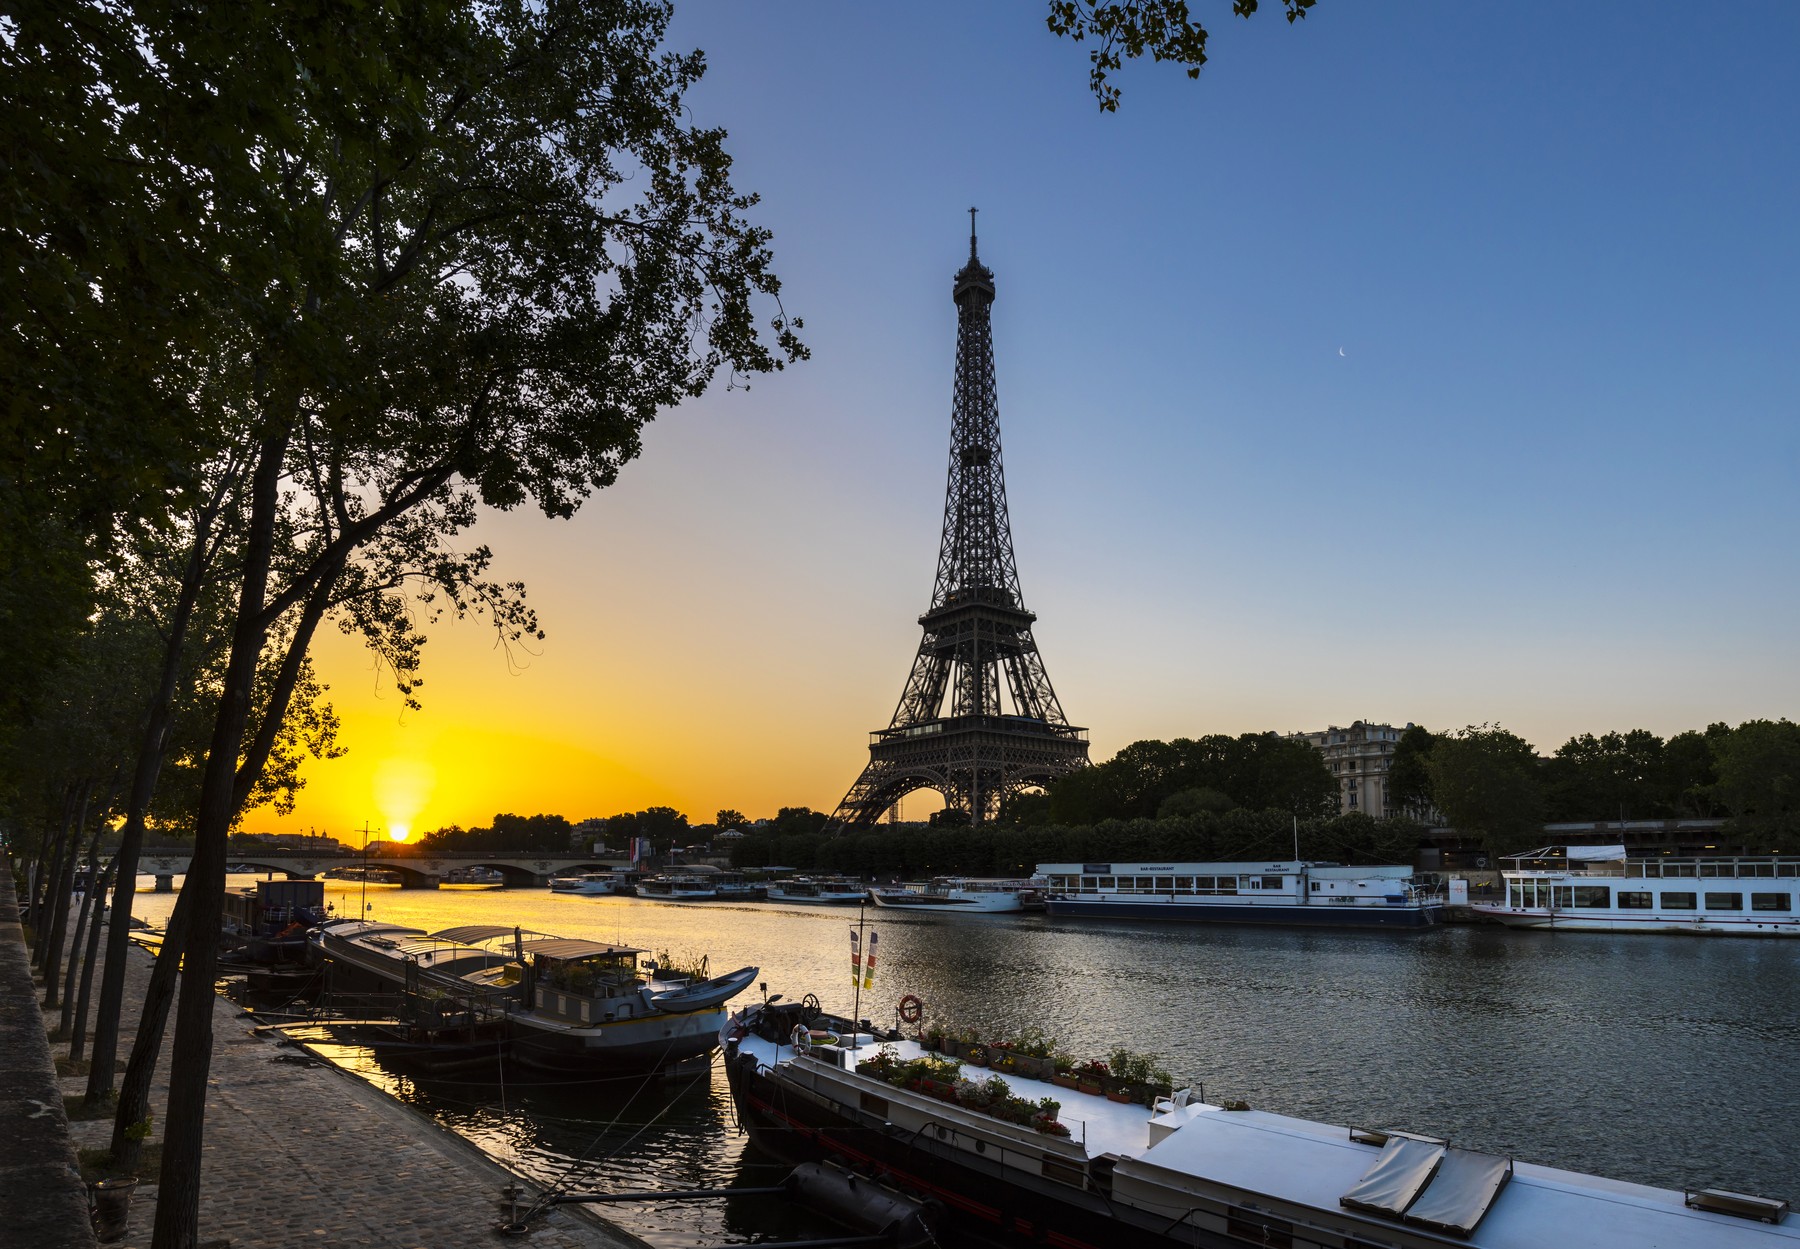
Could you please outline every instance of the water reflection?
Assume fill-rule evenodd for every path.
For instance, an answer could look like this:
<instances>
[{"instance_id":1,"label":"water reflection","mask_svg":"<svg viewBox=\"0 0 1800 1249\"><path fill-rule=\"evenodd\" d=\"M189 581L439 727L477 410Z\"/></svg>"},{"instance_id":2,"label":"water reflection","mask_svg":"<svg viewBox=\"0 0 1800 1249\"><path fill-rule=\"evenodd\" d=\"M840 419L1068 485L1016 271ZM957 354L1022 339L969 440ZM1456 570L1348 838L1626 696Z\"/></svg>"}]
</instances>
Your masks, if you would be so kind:
<instances>
[{"instance_id":1,"label":"water reflection","mask_svg":"<svg viewBox=\"0 0 1800 1249\"><path fill-rule=\"evenodd\" d=\"M1423 1131L1481 1150L1671 1187L1712 1185L1779 1196L1800 1196L1800 1166L1783 1144L1797 1111L1790 1074L1800 1058L1800 942L1539 933L1459 926L1419 933L1296 931L1090 923L1029 917L869 913L881 935L876 987L859 1003L862 1015L887 1024L902 992L923 997L928 1017L1004 1031L1035 1023L1073 1054L1101 1056L1117 1044L1158 1054L1176 1075L1204 1082L1207 1095L1326 1121ZM415 1079L365 1053L358 1069L536 1178L551 1178L585 1153L599 1188L769 1183L736 1131L721 1074L675 1092L575 1086L525 1078ZM831 1010L851 1010L848 936L856 911L767 905L673 904L523 891L368 889L373 916L429 929L486 921L710 957L715 971L756 963L771 993L817 993ZM661 1246L693 1245L767 1234L765 1203L746 1198L730 1207L617 1208L608 1215ZM361 889L327 882L341 912L356 914ZM171 897L142 894L142 912L166 914Z\"/></svg>"}]
</instances>

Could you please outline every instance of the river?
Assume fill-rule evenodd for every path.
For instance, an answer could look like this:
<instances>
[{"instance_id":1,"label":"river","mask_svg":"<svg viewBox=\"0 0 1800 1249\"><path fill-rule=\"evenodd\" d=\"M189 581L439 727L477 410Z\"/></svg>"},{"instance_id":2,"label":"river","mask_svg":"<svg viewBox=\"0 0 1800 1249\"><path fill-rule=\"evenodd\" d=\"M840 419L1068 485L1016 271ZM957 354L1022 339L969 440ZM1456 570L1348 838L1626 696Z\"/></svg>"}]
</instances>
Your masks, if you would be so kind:
<instances>
[{"instance_id":1,"label":"river","mask_svg":"<svg viewBox=\"0 0 1800 1249\"><path fill-rule=\"evenodd\" d=\"M1488 926L1451 926L1414 933L1287 930L1060 920L1037 916L925 915L870 910L866 920L880 935L875 988L862 996L862 1016L890 1024L900 995L919 995L930 1018L1004 1031L1034 1023L1072 1055L1102 1057L1117 1044L1157 1054L1174 1074L1202 1085L1208 1100L1241 1099L1261 1109L1337 1123L1429 1133L1464 1147L1671 1188L1714 1187L1800 1199L1800 1158L1788 1147L1800 1107L1800 941L1510 931ZM721 1070L677 1086L576 1086L512 1070L460 1081L414 1078L368 1049L340 1046L332 1056L537 1179L557 1178L579 1157L592 1189L767 1184L781 1172L751 1150L737 1130ZM828 1008L850 1013L849 935L857 910L768 904L673 904L512 889L367 887L370 917L434 930L466 923L498 923L709 958L715 974L753 963L772 994L817 994ZM661 1248L678 1249L805 1232L777 1202L744 1197L735 1201L610 1207L606 1216ZM327 900L351 916L364 904L362 886L327 880ZM136 911L159 928L174 897L146 892Z\"/></svg>"}]
</instances>

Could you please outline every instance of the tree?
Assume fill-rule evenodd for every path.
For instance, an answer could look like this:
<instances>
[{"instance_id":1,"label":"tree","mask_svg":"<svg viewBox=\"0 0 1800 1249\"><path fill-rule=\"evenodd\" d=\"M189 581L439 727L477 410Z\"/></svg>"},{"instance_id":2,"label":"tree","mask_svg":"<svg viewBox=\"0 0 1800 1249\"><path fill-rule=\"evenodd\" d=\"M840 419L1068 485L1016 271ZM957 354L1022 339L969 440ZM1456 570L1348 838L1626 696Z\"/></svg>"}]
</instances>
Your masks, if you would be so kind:
<instances>
[{"instance_id":1,"label":"tree","mask_svg":"<svg viewBox=\"0 0 1800 1249\"><path fill-rule=\"evenodd\" d=\"M1149 53L1155 61L1172 61L1185 67L1188 78L1197 78L1207 59L1208 30L1192 20L1186 0L1051 0L1047 25L1052 33L1082 43L1092 36L1090 86L1102 111L1116 111L1120 93L1109 81L1109 75L1122 67L1121 55L1132 60ZM1317 0L1283 0L1289 24L1304 18ZM1259 9L1259 0L1233 0L1232 12L1247 19Z\"/></svg>"},{"instance_id":2,"label":"tree","mask_svg":"<svg viewBox=\"0 0 1800 1249\"><path fill-rule=\"evenodd\" d=\"M718 811L715 817L715 824L720 830L740 829L746 826L750 821L739 811L729 808L725 808Z\"/></svg>"},{"instance_id":3,"label":"tree","mask_svg":"<svg viewBox=\"0 0 1800 1249\"><path fill-rule=\"evenodd\" d=\"M1436 804L1450 824L1461 832L1478 838L1491 856L1517 852L1542 831L1543 803L1537 757L1531 745L1498 725L1470 726L1437 741L1428 764Z\"/></svg>"},{"instance_id":4,"label":"tree","mask_svg":"<svg viewBox=\"0 0 1800 1249\"><path fill-rule=\"evenodd\" d=\"M1689 730L1671 737L1665 746L1661 787L1664 804L1676 816L1711 817L1724 813L1714 792L1717 776L1714 751L1715 743L1730 733L1729 726L1715 723L1703 732Z\"/></svg>"},{"instance_id":5,"label":"tree","mask_svg":"<svg viewBox=\"0 0 1800 1249\"><path fill-rule=\"evenodd\" d=\"M1778 721L1760 720L1743 722L1717 743L1715 750L1718 779L1714 790L1732 816L1732 828L1756 839L1770 851L1790 850L1800 843L1800 725L1784 719Z\"/></svg>"},{"instance_id":6,"label":"tree","mask_svg":"<svg viewBox=\"0 0 1800 1249\"><path fill-rule=\"evenodd\" d=\"M1547 810L1552 820L1575 822L1617 820L1666 814L1663 802L1664 743L1661 738L1642 729L1625 733L1583 734L1570 738L1545 765Z\"/></svg>"},{"instance_id":7,"label":"tree","mask_svg":"<svg viewBox=\"0 0 1800 1249\"><path fill-rule=\"evenodd\" d=\"M1415 819L1426 819L1436 809L1428 763L1439 738L1421 725L1409 725L1401 734L1391 758L1387 779L1389 797L1395 809Z\"/></svg>"},{"instance_id":8,"label":"tree","mask_svg":"<svg viewBox=\"0 0 1800 1249\"><path fill-rule=\"evenodd\" d=\"M1181 790L1164 799L1157 809L1156 818L1161 819L1190 817L1206 813L1221 814L1234 808L1238 805L1227 795L1215 789L1201 787Z\"/></svg>"},{"instance_id":9,"label":"tree","mask_svg":"<svg viewBox=\"0 0 1800 1249\"><path fill-rule=\"evenodd\" d=\"M218 919L227 831L269 759L318 624L334 618L374 646L408 701L416 692L423 622L439 612L487 611L504 640L537 633L520 586L488 583L489 551L455 546L482 504L567 516L638 452L641 425L728 372L762 373L804 353L779 309L765 327L757 309L777 294L765 233L744 218L755 201L733 189L722 133L689 125L681 97L703 69L699 56L663 52L666 5L420 1L403 6L193 6L92 1L26 11L7 55L70 57L98 86L43 96L51 135L74 132L113 155L138 153L162 180L141 190L153 222L100 258L102 290L122 284L152 234L186 258L156 271L155 302L204 309L204 344L153 321L171 365L146 380L146 407L187 402L185 366L203 360L222 377L173 446L245 447L241 549L197 808L187 945L154 1246L184 1249L194 1243ZM107 197L106 158L74 164L78 196ZM69 293L95 285L77 264L52 269ZM255 715L256 690L266 674L268 703ZM49 239L70 253L75 232Z\"/></svg>"}]
</instances>

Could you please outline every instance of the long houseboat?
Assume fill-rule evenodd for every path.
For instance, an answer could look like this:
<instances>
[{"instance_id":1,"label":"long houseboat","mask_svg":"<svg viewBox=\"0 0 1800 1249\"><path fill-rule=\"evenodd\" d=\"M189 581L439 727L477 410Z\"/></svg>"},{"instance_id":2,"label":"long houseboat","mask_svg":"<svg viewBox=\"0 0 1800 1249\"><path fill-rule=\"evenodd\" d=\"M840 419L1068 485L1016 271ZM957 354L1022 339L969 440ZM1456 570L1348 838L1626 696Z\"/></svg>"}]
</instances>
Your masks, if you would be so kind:
<instances>
[{"instance_id":1,"label":"long houseboat","mask_svg":"<svg viewBox=\"0 0 1800 1249\"><path fill-rule=\"evenodd\" d=\"M1556 930L1788 937L1800 936L1800 858L1770 856L1628 857L1624 846L1550 847L1503 858L1513 866L1502 871L1506 894L1503 901L1474 904L1470 910L1510 927Z\"/></svg>"},{"instance_id":2,"label":"long houseboat","mask_svg":"<svg viewBox=\"0 0 1800 1249\"><path fill-rule=\"evenodd\" d=\"M1423 928L1442 919L1443 895L1416 880L1411 868L1403 866L1354 867L1306 861L1153 863L1079 863L1039 864L1036 875L1046 880L1047 911L1053 917L1349 927Z\"/></svg>"},{"instance_id":3,"label":"long houseboat","mask_svg":"<svg viewBox=\"0 0 1800 1249\"><path fill-rule=\"evenodd\" d=\"M894 1031L872 1032L820 1011L812 1000L756 1003L737 1013L722 1035L728 1079L740 1121L765 1150L789 1161L835 1156L902 1189L935 1199L958 1227L984 1243L1080 1249L1276 1246L1286 1249L1537 1249L1576 1245L1586 1249L1800 1249L1800 1219L1789 1218L1787 1202L1714 1189L1673 1191L1540 1166L1394 1129L1368 1130L1294 1118L1233 1103L1213 1104L1188 1089L1125 1104L1012 1073L961 1070Z\"/></svg>"},{"instance_id":4,"label":"long houseboat","mask_svg":"<svg viewBox=\"0 0 1800 1249\"><path fill-rule=\"evenodd\" d=\"M332 990L395 995L403 1019L425 1007L442 1028L444 1018L485 1020L504 1037L507 1051L524 1065L594 1077L674 1068L710 1053L726 1016L723 1004L749 986L758 971L752 966L713 979L665 978L638 963L639 949L494 925L467 925L434 933L369 921L330 921L309 933L317 957L333 963Z\"/></svg>"}]
</instances>

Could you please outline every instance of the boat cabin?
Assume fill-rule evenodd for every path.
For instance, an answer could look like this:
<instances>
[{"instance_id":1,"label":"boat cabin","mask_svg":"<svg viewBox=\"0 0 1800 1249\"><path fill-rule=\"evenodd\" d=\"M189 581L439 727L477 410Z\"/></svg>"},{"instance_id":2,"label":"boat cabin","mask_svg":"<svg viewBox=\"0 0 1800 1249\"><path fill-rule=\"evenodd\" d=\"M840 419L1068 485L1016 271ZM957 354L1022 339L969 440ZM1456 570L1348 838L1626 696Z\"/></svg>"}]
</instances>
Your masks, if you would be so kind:
<instances>
[{"instance_id":1,"label":"boat cabin","mask_svg":"<svg viewBox=\"0 0 1800 1249\"><path fill-rule=\"evenodd\" d=\"M520 942L527 972L529 1006L545 1015L570 1024L586 1025L640 1017L654 1012L643 993L648 981L638 973L637 959L643 950L573 938L541 937Z\"/></svg>"}]
</instances>

